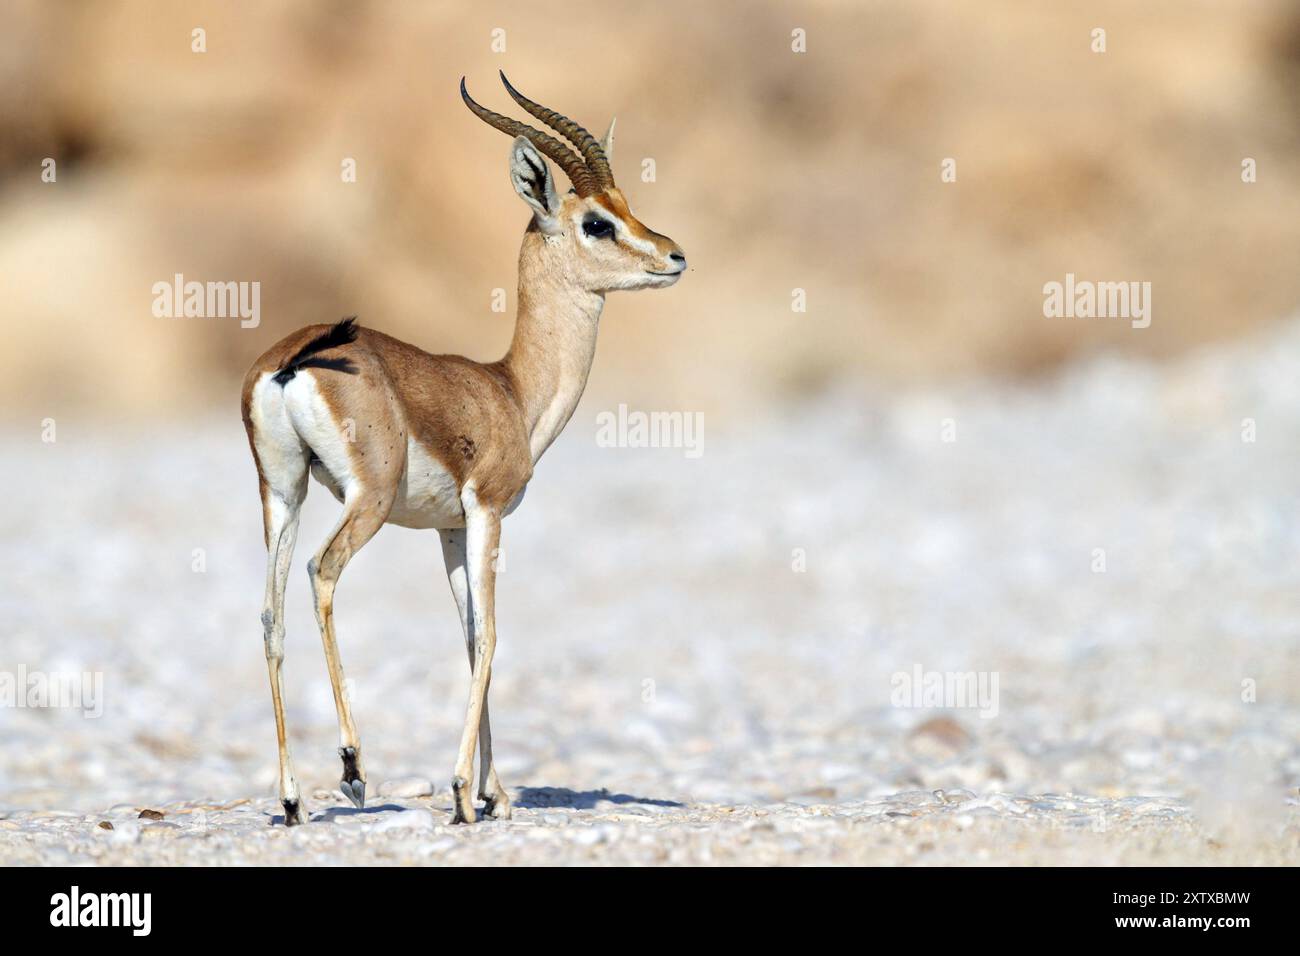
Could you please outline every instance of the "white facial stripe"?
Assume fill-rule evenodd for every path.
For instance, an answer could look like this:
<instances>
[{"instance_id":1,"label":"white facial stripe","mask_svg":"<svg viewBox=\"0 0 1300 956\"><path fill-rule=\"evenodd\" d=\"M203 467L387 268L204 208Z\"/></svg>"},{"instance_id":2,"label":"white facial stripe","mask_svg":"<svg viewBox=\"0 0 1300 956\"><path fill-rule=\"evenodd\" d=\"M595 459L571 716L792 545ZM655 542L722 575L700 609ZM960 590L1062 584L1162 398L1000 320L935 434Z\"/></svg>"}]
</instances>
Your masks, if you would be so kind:
<instances>
[{"instance_id":1,"label":"white facial stripe","mask_svg":"<svg viewBox=\"0 0 1300 956\"><path fill-rule=\"evenodd\" d=\"M614 217L610 217L615 224L615 229L619 239L630 247L650 256L658 256L658 248L654 243L633 235L625 223Z\"/></svg>"},{"instance_id":2,"label":"white facial stripe","mask_svg":"<svg viewBox=\"0 0 1300 956\"><path fill-rule=\"evenodd\" d=\"M596 214L613 225L615 233L614 239L629 248L651 257L659 257L658 247L653 242L634 235L627 224L623 221L621 217L607 209L601 208ZM589 246L593 246L609 237L590 237L580 228L580 234L584 242Z\"/></svg>"}]
</instances>

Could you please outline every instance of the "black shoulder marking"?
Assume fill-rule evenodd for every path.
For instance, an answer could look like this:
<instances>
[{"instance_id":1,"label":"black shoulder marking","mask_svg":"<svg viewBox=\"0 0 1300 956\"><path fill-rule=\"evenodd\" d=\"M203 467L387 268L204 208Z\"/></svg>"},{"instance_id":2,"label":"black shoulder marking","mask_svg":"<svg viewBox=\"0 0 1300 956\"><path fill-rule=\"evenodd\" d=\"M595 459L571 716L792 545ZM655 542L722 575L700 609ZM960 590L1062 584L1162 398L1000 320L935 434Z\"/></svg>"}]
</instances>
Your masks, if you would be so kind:
<instances>
[{"instance_id":1,"label":"black shoulder marking","mask_svg":"<svg viewBox=\"0 0 1300 956\"><path fill-rule=\"evenodd\" d=\"M356 340L358 328L355 323L356 316L350 316L337 323L304 345L273 377L274 381L282 386L292 380L299 369L308 367L329 369L356 375L357 369L354 363L345 357L331 358L318 357L318 353L349 344Z\"/></svg>"}]
</instances>

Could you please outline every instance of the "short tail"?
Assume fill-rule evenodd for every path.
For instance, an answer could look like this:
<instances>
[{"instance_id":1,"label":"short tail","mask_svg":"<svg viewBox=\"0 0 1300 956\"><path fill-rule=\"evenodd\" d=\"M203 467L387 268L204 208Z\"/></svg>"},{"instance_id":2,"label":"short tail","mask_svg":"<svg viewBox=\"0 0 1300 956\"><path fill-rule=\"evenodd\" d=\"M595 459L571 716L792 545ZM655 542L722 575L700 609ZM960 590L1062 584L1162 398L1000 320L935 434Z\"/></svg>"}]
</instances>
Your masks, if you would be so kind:
<instances>
[{"instance_id":1,"label":"short tail","mask_svg":"<svg viewBox=\"0 0 1300 956\"><path fill-rule=\"evenodd\" d=\"M357 336L356 316L350 316L333 325L325 332L306 343L273 377L274 381L282 386L291 381L300 369L310 367L325 368L355 374L358 369L349 358L321 358L318 353L354 342Z\"/></svg>"}]
</instances>

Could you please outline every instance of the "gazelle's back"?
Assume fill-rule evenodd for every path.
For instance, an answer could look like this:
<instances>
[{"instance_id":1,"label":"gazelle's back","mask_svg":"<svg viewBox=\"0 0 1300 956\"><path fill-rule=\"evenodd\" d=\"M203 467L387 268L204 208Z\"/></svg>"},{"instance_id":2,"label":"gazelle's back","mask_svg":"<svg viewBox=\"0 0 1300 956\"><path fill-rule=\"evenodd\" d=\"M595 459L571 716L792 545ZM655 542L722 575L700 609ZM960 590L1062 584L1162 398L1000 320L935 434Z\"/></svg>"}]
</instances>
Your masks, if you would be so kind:
<instances>
[{"instance_id":1,"label":"gazelle's back","mask_svg":"<svg viewBox=\"0 0 1300 956\"><path fill-rule=\"evenodd\" d=\"M284 460L307 455L312 475L341 501L350 491L389 492L377 499L385 509L382 521L414 528L463 528L462 491L470 483L479 499L505 508L521 491L531 475L526 431L516 403L510 399L511 381L497 365L485 365L456 355L436 355L369 328L354 327L350 337L303 354L306 348L330 335L337 326L314 325L301 329L275 344L254 363L243 383L243 416L263 479L274 487L298 481L298 467Z\"/></svg>"}]
</instances>

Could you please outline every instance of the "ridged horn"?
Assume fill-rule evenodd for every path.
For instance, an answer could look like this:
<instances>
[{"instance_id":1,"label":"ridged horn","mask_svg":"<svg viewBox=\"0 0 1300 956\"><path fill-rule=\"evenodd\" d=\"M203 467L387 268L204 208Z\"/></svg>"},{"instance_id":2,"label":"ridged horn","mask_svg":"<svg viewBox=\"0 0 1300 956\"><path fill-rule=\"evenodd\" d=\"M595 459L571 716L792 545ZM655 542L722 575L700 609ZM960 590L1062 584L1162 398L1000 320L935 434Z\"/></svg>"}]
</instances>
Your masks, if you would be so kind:
<instances>
[{"instance_id":1,"label":"ridged horn","mask_svg":"<svg viewBox=\"0 0 1300 956\"><path fill-rule=\"evenodd\" d=\"M587 167L582 158L565 144L544 132L533 127L487 109L476 102L468 94L464 77L461 78L460 91L465 104L475 115L489 125L511 136L524 136L536 147L559 166L569 179L578 195L586 197L603 189L592 170Z\"/></svg>"},{"instance_id":2,"label":"ridged horn","mask_svg":"<svg viewBox=\"0 0 1300 956\"><path fill-rule=\"evenodd\" d=\"M503 71L499 71L501 80L508 92L520 107L567 138L578 149L601 188L614 187L614 180L608 159L598 140L584 128L572 120L527 98L513 87Z\"/></svg>"}]
</instances>

